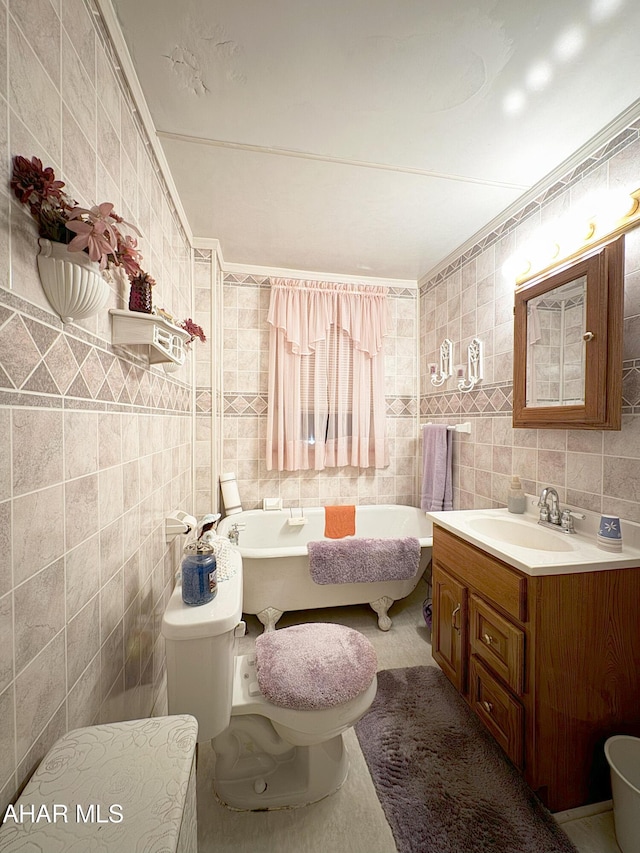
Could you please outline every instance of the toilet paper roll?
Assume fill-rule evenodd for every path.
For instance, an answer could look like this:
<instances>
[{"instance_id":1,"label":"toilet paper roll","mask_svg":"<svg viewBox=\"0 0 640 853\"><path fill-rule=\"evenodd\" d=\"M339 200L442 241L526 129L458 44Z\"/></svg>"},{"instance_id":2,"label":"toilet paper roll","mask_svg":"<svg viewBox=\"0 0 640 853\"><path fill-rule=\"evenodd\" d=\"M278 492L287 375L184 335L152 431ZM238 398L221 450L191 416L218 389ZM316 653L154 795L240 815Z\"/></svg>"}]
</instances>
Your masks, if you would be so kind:
<instances>
[{"instance_id":1,"label":"toilet paper roll","mask_svg":"<svg viewBox=\"0 0 640 853\"><path fill-rule=\"evenodd\" d=\"M220 475L220 481L225 511L227 515L238 513L242 511L242 506L235 473L228 473Z\"/></svg>"}]
</instances>

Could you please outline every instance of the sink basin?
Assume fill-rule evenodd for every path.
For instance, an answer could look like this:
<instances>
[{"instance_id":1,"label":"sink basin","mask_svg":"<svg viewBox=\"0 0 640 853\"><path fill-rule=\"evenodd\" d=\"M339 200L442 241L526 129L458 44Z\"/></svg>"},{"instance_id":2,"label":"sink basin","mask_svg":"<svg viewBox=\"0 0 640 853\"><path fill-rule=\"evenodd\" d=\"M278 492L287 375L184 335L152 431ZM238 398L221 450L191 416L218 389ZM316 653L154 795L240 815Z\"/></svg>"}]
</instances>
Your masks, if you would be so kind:
<instances>
[{"instance_id":1,"label":"sink basin","mask_svg":"<svg viewBox=\"0 0 640 853\"><path fill-rule=\"evenodd\" d=\"M535 523L501 518L484 517L468 520L467 525L470 530L503 543L536 550L563 552L575 550L570 535L552 531Z\"/></svg>"}]
</instances>

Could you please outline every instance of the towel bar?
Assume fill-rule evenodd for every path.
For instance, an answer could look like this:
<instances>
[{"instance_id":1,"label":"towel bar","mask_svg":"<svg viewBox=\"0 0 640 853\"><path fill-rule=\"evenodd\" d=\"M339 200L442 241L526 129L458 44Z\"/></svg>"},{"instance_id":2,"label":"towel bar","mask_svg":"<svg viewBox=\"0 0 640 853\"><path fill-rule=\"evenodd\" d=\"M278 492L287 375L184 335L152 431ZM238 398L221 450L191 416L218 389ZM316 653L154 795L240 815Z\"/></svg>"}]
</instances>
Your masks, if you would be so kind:
<instances>
[{"instance_id":1,"label":"towel bar","mask_svg":"<svg viewBox=\"0 0 640 853\"><path fill-rule=\"evenodd\" d=\"M461 433L471 434L471 422L464 422L464 423L452 425L447 425L447 429L453 431ZM424 428L423 427L432 424L430 423L420 425L420 429Z\"/></svg>"}]
</instances>

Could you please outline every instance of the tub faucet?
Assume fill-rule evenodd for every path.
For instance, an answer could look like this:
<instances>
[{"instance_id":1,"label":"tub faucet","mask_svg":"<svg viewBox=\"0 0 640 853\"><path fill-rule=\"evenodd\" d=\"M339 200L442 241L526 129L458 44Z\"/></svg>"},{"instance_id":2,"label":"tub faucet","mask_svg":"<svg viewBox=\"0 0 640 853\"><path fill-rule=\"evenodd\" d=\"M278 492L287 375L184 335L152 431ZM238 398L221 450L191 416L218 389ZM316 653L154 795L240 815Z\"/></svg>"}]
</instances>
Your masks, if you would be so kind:
<instances>
[{"instance_id":1,"label":"tub faucet","mask_svg":"<svg viewBox=\"0 0 640 853\"><path fill-rule=\"evenodd\" d=\"M235 523L230 528L228 534L228 538L231 544L238 545L239 539L240 530L244 528L245 524Z\"/></svg>"},{"instance_id":2,"label":"tub faucet","mask_svg":"<svg viewBox=\"0 0 640 853\"><path fill-rule=\"evenodd\" d=\"M559 498L557 491L551 487L545 487L542 491L538 503L540 510L539 519L540 523L548 523L560 526ZM551 507L549 507L548 500L551 499Z\"/></svg>"}]
</instances>

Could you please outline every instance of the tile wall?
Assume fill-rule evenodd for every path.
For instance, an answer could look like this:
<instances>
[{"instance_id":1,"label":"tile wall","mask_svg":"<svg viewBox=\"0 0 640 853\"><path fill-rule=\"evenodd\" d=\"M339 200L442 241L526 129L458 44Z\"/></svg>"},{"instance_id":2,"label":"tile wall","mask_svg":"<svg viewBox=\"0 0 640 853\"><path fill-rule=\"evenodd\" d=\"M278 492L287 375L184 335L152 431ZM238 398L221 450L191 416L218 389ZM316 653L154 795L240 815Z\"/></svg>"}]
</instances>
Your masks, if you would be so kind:
<instances>
[{"instance_id":1,"label":"tile wall","mask_svg":"<svg viewBox=\"0 0 640 853\"><path fill-rule=\"evenodd\" d=\"M542 194L539 198L491 232L432 279L420 283L420 409L422 418L452 422L471 420L472 435L456 435L454 446L454 508L480 508L506 505L506 493L512 473L521 476L528 492L536 495L546 484L556 487L562 502L640 522L640 227L626 234L623 389L623 429L618 431L512 429L513 305L513 284L505 278L501 268L515 249L534 234L537 228L570 211L587 194L597 190L640 185L640 121L633 124ZM437 348L445 336L454 342L456 362L464 360L467 345L476 334L483 341L486 355L483 383L473 392L460 393L453 377L438 390L429 383L428 363L436 361Z\"/></svg>"},{"instance_id":2,"label":"tile wall","mask_svg":"<svg viewBox=\"0 0 640 853\"><path fill-rule=\"evenodd\" d=\"M221 315L222 289L222 275L215 250L196 248L194 252L195 320L204 330L207 338L205 345L198 341L194 348L196 377L195 418L195 493L196 515L200 518L206 514L219 512L219 496L217 486L222 449L219 441L222 390L220 377L222 372L221 364L219 319Z\"/></svg>"},{"instance_id":3,"label":"tile wall","mask_svg":"<svg viewBox=\"0 0 640 853\"><path fill-rule=\"evenodd\" d=\"M224 405L222 453L222 471L236 473L241 499L245 509L261 507L263 497L281 497L286 507L355 503L359 504L390 503L415 505L416 499L417 393L418 386L416 345L417 325L417 289L409 287L390 286L389 291L391 326L385 345L387 423L390 452L390 466L381 470L348 468L321 471L289 472L267 471L265 461L269 327L266 321L270 294L268 277L228 272L224 277L223 334L222 342Z\"/></svg>"},{"instance_id":4,"label":"tile wall","mask_svg":"<svg viewBox=\"0 0 640 853\"><path fill-rule=\"evenodd\" d=\"M12 155L39 156L85 205L110 200L120 214L140 227L144 265L157 281L153 301L178 317L193 316L191 248L134 114L129 94L119 77L107 38L90 0L0 0L0 155L5 177L0 182L0 775L0 808L4 809L53 741L69 729L98 722L140 717L163 710L164 651L159 624L179 556L178 544L165 544L164 516L172 508L192 512L193 386L188 369L167 375L160 367L149 368L141 350L111 347L108 309L88 320L64 326L48 305L40 285L36 266L37 232L29 216L9 192ZM108 307L125 307L127 286L114 276Z\"/></svg>"}]
</instances>

